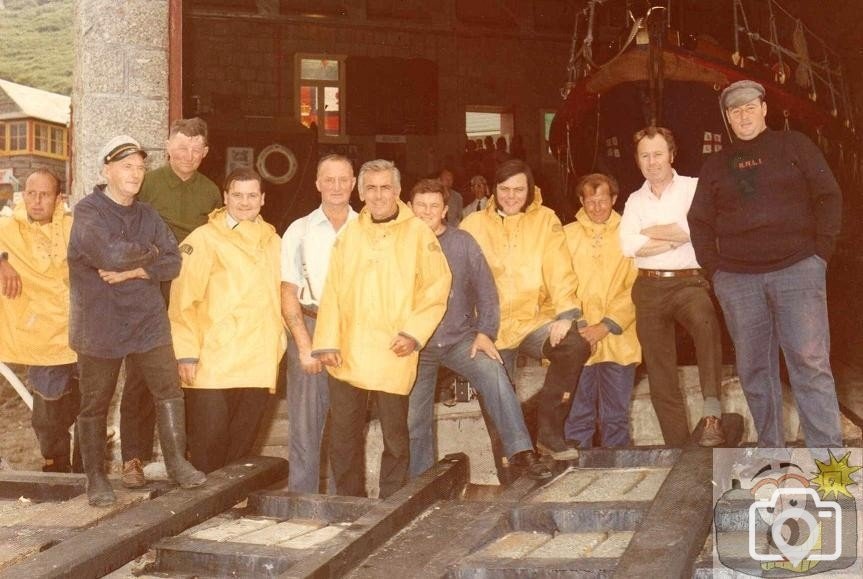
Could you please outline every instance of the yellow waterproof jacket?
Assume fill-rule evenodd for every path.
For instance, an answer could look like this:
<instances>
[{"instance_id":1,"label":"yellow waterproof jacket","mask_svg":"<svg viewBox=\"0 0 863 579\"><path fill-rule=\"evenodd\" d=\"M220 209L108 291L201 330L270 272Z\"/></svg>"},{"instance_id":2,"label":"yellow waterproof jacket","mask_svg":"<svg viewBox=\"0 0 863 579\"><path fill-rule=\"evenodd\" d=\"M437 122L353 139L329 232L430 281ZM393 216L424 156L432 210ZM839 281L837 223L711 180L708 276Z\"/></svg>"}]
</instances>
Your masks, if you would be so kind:
<instances>
[{"instance_id":1,"label":"yellow waterproof jacket","mask_svg":"<svg viewBox=\"0 0 863 579\"><path fill-rule=\"evenodd\" d=\"M280 310L280 239L272 226L259 217L254 222L242 221L232 230L227 223L227 209L219 208L210 213L208 223L194 230L179 247L183 260L180 274L172 283L169 311L175 355L179 359L198 359L195 383L184 387L216 389L249 387L275 389L279 361L286 348L286 338Z\"/></svg>"},{"instance_id":2,"label":"yellow waterproof jacket","mask_svg":"<svg viewBox=\"0 0 863 579\"><path fill-rule=\"evenodd\" d=\"M69 348L69 317L70 305L67 249L73 217L66 211L63 203L58 200L51 223L44 225L29 222L23 201L16 206L12 217L0 217L0 249L9 253L9 262L16 269L22 280L22 294L14 300L0 295L0 361L27 365L50 366L77 362L77 355Z\"/></svg>"},{"instance_id":3,"label":"yellow waterproof jacket","mask_svg":"<svg viewBox=\"0 0 863 579\"><path fill-rule=\"evenodd\" d=\"M641 362L641 349L636 335L635 308L631 298L631 289L637 276L634 260L623 256L619 238L620 215L613 210L606 224L597 224L591 221L582 208L576 216L576 221L565 226L564 230L574 269L579 280L577 293L582 305L585 319L590 326L607 319L614 323L623 331L619 334L610 334L597 344L597 350L588 361L587 365L603 362L612 362L623 365Z\"/></svg>"},{"instance_id":4,"label":"yellow waterproof jacket","mask_svg":"<svg viewBox=\"0 0 863 579\"><path fill-rule=\"evenodd\" d=\"M328 369L331 375L358 388L402 395L409 394L416 375L419 350L425 345L444 315L451 284L451 274L439 243L431 229L415 216L405 204L399 200L396 220L374 224L367 209L363 209L357 218L345 226L333 246L313 341L313 353L340 352L342 359L341 367ZM390 349L391 343L400 333L416 340L420 347L408 356L398 357Z\"/></svg>"},{"instance_id":5,"label":"yellow waterproof jacket","mask_svg":"<svg viewBox=\"0 0 863 579\"><path fill-rule=\"evenodd\" d=\"M552 210L543 206L540 192L537 187L534 201L521 213L509 217L499 214L494 198L490 199L485 209L471 214L462 221L461 228L470 233L478 242L491 268L499 294L501 325L496 345L500 349L516 348L528 334L545 324L556 319L567 318L577 320L581 317L580 304L576 294L578 280L573 270L561 223Z\"/></svg>"}]
</instances>

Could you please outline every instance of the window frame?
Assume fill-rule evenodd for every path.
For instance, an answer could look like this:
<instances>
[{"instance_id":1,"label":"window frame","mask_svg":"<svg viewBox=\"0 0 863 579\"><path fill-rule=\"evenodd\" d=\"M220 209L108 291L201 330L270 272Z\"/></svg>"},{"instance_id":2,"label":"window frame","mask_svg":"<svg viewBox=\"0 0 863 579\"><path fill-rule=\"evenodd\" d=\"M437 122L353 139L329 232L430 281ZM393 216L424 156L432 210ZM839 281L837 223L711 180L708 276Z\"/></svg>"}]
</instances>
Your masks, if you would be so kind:
<instances>
[{"instance_id":1,"label":"window frame","mask_svg":"<svg viewBox=\"0 0 863 579\"><path fill-rule=\"evenodd\" d=\"M58 159L66 159L66 148L67 128L41 121L33 121L33 139L32 152L41 156ZM47 148L40 148L40 138L39 134L40 130L47 131L45 146ZM55 131L60 131L59 140L55 138ZM55 152L56 146L59 146L60 152Z\"/></svg>"},{"instance_id":2,"label":"window frame","mask_svg":"<svg viewBox=\"0 0 863 579\"><path fill-rule=\"evenodd\" d=\"M5 148L1 151L6 155L15 155L26 154L30 152L30 122L26 119L7 120L3 123L5 131ZM24 148L13 148L13 140L12 129L16 126L23 126L23 130ZM15 138L17 140L22 137L17 134Z\"/></svg>"},{"instance_id":3,"label":"window frame","mask_svg":"<svg viewBox=\"0 0 863 579\"><path fill-rule=\"evenodd\" d=\"M345 144L349 142L346 123L347 96L346 91L346 63L347 55L339 54L311 53L294 53L294 98L295 102L294 113L298 121L302 123L301 106L301 92L303 86L314 86L319 105L317 113L319 119L325 119L325 87L336 87L338 91L339 105L339 135L329 135L324 132L324 127L318 125L318 143L336 143ZM302 79L302 63L303 59L338 61L338 81Z\"/></svg>"}]
</instances>

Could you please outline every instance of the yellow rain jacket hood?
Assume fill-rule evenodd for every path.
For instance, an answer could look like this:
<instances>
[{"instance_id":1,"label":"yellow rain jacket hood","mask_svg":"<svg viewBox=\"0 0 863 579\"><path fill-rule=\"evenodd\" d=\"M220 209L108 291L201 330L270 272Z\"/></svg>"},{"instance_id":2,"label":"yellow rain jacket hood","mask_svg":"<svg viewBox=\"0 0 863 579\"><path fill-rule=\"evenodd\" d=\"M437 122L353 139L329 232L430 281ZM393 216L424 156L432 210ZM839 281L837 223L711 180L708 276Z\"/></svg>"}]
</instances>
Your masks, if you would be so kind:
<instances>
[{"instance_id":1,"label":"yellow rain jacket hood","mask_svg":"<svg viewBox=\"0 0 863 579\"><path fill-rule=\"evenodd\" d=\"M581 316L580 304L576 294L578 283L571 261L561 223L552 210L543 206L539 188L535 188L535 198L525 211L511 216L499 215L495 199L491 197L485 209L471 214L462 222L461 227L477 240L491 268L500 297L501 325L496 344L499 349L516 348L528 334L547 323L560 318L578 320Z\"/></svg>"},{"instance_id":2,"label":"yellow rain jacket hood","mask_svg":"<svg viewBox=\"0 0 863 579\"><path fill-rule=\"evenodd\" d=\"M219 208L210 213L208 223L194 230L179 247L183 260L180 274L172 283L169 311L175 354L178 359L198 359L195 384L186 387L216 389L249 387L275 389L279 361L286 348L286 339L280 310L280 239L274 228L259 216L254 222L242 221L232 230L227 223L227 209Z\"/></svg>"},{"instance_id":3,"label":"yellow rain jacket hood","mask_svg":"<svg viewBox=\"0 0 863 579\"><path fill-rule=\"evenodd\" d=\"M75 363L78 356L69 348L69 274L67 260L67 250L72 222L72 215L67 213L64 204L58 199L51 223L43 225L29 222L23 201L17 204L11 217L0 217L0 248L9 253L9 263L16 269L22 280L22 294L14 300L0 296L0 362L45 366Z\"/></svg>"},{"instance_id":4,"label":"yellow rain jacket hood","mask_svg":"<svg viewBox=\"0 0 863 579\"><path fill-rule=\"evenodd\" d=\"M583 208L576 215L576 221L564 227L567 243L572 259L573 268L578 276L579 286L577 292L587 324L593 325L607 319L615 323L623 332L617 335L611 333L598 343L596 352L588 360L587 365L603 362L612 362L623 365L641 362L641 349L636 335L635 310L631 297L631 289L637 276L637 270L632 259L623 256L619 239L620 214L613 210L606 224L597 224L591 221Z\"/></svg>"},{"instance_id":5,"label":"yellow rain jacket hood","mask_svg":"<svg viewBox=\"0 0 863 579\"><path fill-rule=\"evenodd\" d=\"M414 338L423 347L443 317L451 285L451 274L436 235L399 200L397 219L383 223L373 223L369 211L364 208L356 219L345 226L333 247L313 342L313 354L339 351L343 365L327 369L334 377L362 389L405 395L411 390L417 372L418 350L405 357L398 357L390 349L391 342L400 334Z\"/></svg>"}]
</instances>

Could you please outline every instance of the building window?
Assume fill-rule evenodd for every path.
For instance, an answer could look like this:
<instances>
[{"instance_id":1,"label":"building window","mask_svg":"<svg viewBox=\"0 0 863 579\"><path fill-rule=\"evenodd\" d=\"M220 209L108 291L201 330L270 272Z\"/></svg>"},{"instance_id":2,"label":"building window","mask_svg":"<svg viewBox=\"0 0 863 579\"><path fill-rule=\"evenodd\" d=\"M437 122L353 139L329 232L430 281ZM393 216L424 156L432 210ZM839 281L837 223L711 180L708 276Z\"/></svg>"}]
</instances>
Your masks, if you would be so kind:
<instances>
[{"instance_id":1,"label":"building window","mask_svg":"<svg viewBox=\"0 0 863 579\"><path fill-rule=\"evenodd\" d=\"M66 156L66 129L57 127L51 127L51 153L61 156Z\"/></svg>"},{"instance_id":2,"label":"building window","mask_svg":"<svg viewBox=\"0 0 863 579\"><path fill-rule=\"evenodd\" d=\"M298 88L297 103L297 115L303 125L311 127L313 122L317 128L320 141L343 141L346 135L344 115L345 107L345 72L344 57L327 55L305 55L301 54L296 56L296 84Z\"/></svg>"},{"instance_id":3,"label":"building window","mask_svg":"<svg viewBox=\"0 0 863 579\"><path fill-rule=\"evenodd\" d=\"M5 152L7 148L7 143L6 130L7 126L6 123L0 122L0 152Z\"/></svg>"},{"instance_id":4,"label":"building window","mask_svg":"<svg viewBox=\"0 0 863 579\"><path fill-rule=\"evenodd\" d=\"M61 127L57 127L41 123L35 123L34 130L34 150L48 155L61 157L65 156L65 129Z\"/></svg>"},{"instance_id":5,"label":"building window","mask_svg":"<svg viewBox=\"0 0 863 579\"><path fill-rule=\"evenodd\" d=\"M12 122L8 123L8 152L19 152L27 150L27 121L21 121L19 122Z\"/></svg>"},{"instance_id":6,"label":"building window","mask_svg":"<svg viewBox=\"0 0 863 579\"><path fill-rule=\"evenodd\" d=\"M465 132L468 138L481 140L489 136L495 141L501 136L505 137L509 144L514 133L514 126L513 115L503 108L499 107L476 106L467 108L465 115Z\"/></svg>"}]
</instances>

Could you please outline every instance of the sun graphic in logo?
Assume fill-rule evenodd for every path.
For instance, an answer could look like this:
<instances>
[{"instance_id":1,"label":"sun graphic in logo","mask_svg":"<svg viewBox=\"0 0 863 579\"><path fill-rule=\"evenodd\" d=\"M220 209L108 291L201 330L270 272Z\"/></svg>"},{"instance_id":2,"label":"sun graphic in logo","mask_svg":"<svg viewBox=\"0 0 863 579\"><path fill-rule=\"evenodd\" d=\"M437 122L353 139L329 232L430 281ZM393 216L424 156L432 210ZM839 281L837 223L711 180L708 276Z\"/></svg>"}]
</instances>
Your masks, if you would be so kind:
<instances>
[{"instance_id":1,"label":"sun graphic in logo","mask_svg":"<svg viewBox=\"0 0 863 579\"><path fill-rule=\"evenodd\" d=\"M818 492L822 498L827 498L832 494L838 499L841 494L851 498L852 494L848 491L848 486L858 484L850 478L852 473L861 470L861 466L850 466L848 463L850 456L850 451L844 455L841 459L837 460L831 451L828 450L829 456L829 462L823 462L815 459L815 463L819 471L814 478L810 479L812 484L818 487Z\"/></svg>"}]
</instances>

